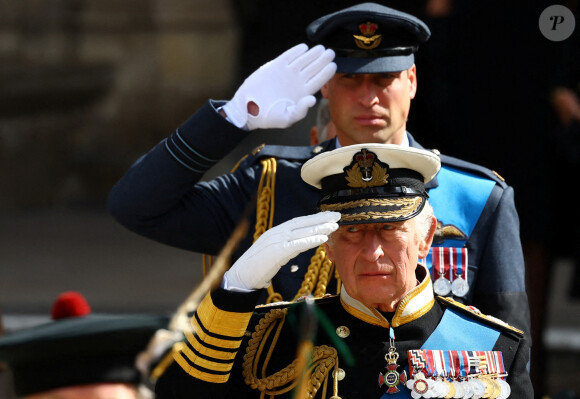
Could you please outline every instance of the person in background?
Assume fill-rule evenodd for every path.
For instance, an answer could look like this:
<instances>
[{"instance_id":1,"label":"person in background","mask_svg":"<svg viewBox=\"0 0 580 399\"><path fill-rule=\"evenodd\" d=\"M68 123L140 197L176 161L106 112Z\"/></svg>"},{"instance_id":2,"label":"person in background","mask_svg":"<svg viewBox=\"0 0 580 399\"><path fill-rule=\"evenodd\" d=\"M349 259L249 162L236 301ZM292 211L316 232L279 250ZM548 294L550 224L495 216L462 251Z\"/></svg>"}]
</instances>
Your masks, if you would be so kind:
<instances>
[{"instance_id":1,"label":"person in background","mask_svg":"<svg viewBox=\"0 0 580 399\"><path fill-rule=\"evenodd\" d=\"M14 392L19 398L32 399L146 399L154 397L152 391L141 383L141 375L135 365L136 354L145 348L149 340L157 330L165 327L169 321L168 317L151 315L116 315L92 313L90 307L84 297L78 292L70 291L61 293L53 305L51 313L52 322L13 332L0 337L0 362L6 364L11 373Z\"/></svg>"},{"instance_id":2,"label":"person in background","mask_svg":"<svg viewBox=\"0 0 580 399\"><path fill-rule=\"evenodd\" d=\"M336 137L336 131L334 125L331 120L330 116L330 112L328 106L328 99L322 98L318 101L318 105L316 115L316 121L315 125L311 128L310 133L310 145L315 146L323 142Z\"/></svg>"}]
</instances>

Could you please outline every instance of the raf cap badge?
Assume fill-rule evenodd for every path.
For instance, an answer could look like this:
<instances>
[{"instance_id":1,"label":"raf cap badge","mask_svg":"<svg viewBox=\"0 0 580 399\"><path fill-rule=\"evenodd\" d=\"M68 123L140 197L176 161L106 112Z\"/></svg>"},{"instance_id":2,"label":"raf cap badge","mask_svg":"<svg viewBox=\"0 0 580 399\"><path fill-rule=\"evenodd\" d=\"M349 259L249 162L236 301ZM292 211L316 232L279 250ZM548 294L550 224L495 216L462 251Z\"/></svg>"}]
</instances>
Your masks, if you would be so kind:
<instances>
[{"instance_id":1,"label":"raf cap badge","mask_svg":"<svg viewBox=\"0 0 580 399\"><path fill-rule=\"evenodd\" d=\"M382 38L382 34L374 34L378 28L378 24L367 22L358 26L360 31L363 35L353 35L355 40L355 44L360 48L366 50L371 50L379 46L381 42Z\"/></svg>"}]
</instances>

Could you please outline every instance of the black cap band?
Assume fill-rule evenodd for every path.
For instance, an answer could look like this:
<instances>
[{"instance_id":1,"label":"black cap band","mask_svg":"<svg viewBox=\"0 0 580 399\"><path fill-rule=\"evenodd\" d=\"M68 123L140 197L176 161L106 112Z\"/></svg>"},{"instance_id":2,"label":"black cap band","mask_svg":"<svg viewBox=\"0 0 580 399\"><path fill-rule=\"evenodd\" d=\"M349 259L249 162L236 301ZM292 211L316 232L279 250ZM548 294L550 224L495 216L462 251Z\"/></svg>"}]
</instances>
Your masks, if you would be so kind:
<instances>
[{"instance_id":1,"label":"black cap band","mask_svg":"<svg viewBox=\"0 0 580 399\"><path fill-rule=\"evenodd\" d=\"M414 53L418 50L418 46L406 46L408 47L403 47L387 48L372 50L343 49L339 48L333 48L337 57L358 58L376 58L396 56L405 55L409 55Z\"/></svg>"}]
</instances>

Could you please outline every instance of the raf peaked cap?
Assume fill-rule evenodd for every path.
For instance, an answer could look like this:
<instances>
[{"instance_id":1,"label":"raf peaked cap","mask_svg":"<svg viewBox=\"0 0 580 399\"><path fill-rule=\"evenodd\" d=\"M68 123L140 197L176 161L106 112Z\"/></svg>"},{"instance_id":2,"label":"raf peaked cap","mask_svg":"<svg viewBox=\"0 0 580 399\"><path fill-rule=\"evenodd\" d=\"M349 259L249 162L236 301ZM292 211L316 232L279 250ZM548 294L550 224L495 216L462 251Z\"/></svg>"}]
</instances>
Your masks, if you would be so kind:
<instances>
[{"instance_id":1,"label":"raf peaked cap","mask_svg":"<svg viewBox=\"0 0 580 399\"><path fill-rule=\"evenodd\" d=\"M138 384L141 376L135 366L135 359L138 353L146 348L150 339L158 329L165 328L169 322L169 317L143 314L120 315L92 314L80 294L66 292L61 295L52 310L53 321L37 326L13 332L0 337L0 362L8 365L12 372L15 393L19 396L25 396L59 388L98 383L115 382Z\"/></svg>"},{"instance_id":2,"label":"raf peaked cap","mask_svg":"<svg viewBox=\"0 0 580 399\"><path fill-rule=\"evenodd\" d=\"M372 223L381 223L407 220L417 215L423 208L428 197L425 186L437 173L441 166L439 156L430 151L397 145L368 143L348 146L320 154L304 164L301 171L302 179L307 183L321 190L322 198L319 202L320 210L339 211L342 215L339 225Z\"/></svg>"},{"instance_id":3,"label":"raf peaked cap","mask_svg":"<svg viewBox=\"0 0 580 399\"><path fill-rule=\"evenodd\" d=\"M430 36L430 30L424 22L412 15L381 5L373 3L362 3L324 16L311 23L306 30L307 37L315 44L321 44L335 51L336 55L335 60L339 73L382 73L402 71L410 68L414 63L414 54L418 49L420 44L428 40Z\"/></svg>"}]
</instances>

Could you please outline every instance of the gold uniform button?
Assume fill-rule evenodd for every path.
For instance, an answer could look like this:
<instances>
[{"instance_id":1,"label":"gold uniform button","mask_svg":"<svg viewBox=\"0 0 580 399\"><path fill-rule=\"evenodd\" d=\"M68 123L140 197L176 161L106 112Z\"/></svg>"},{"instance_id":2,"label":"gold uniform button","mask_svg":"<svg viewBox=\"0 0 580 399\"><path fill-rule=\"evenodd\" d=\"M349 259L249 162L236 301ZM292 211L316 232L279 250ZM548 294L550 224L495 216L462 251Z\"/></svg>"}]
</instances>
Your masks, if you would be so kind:
<instances>
[{"instance_id":1,"label":"gold uniform button","mask_svg":"<svg viewBox=\"0 0 580 399\"><path fill-rule=\"evenodd\" d=\"M348 327L344 326L339 326L336 330L337 335L341 338L345 338L349 336L350 335L350 331Z\"/></svg>"},{"instance_id":2,"label":"gold uniform button","mask_svg":"<svg viewBox=\"0 0 580 399\"><path fill-rule=\"evenodd\" d=\"M321 152L323 148L324 147L318 146L317 146L311 151L315 154L317 154Z\"/></svg>"},{"instance_id":3,"label":"gold uniform button","mask_svg":"<svg viewBox=\"0 0 580 399\"><path fill-rule=\"evenodd\" d=\"M294 265L290 266L290 272L294 273L298 271L299 270L299 266L297 265Z\"/></svg>"}]
</instances>

